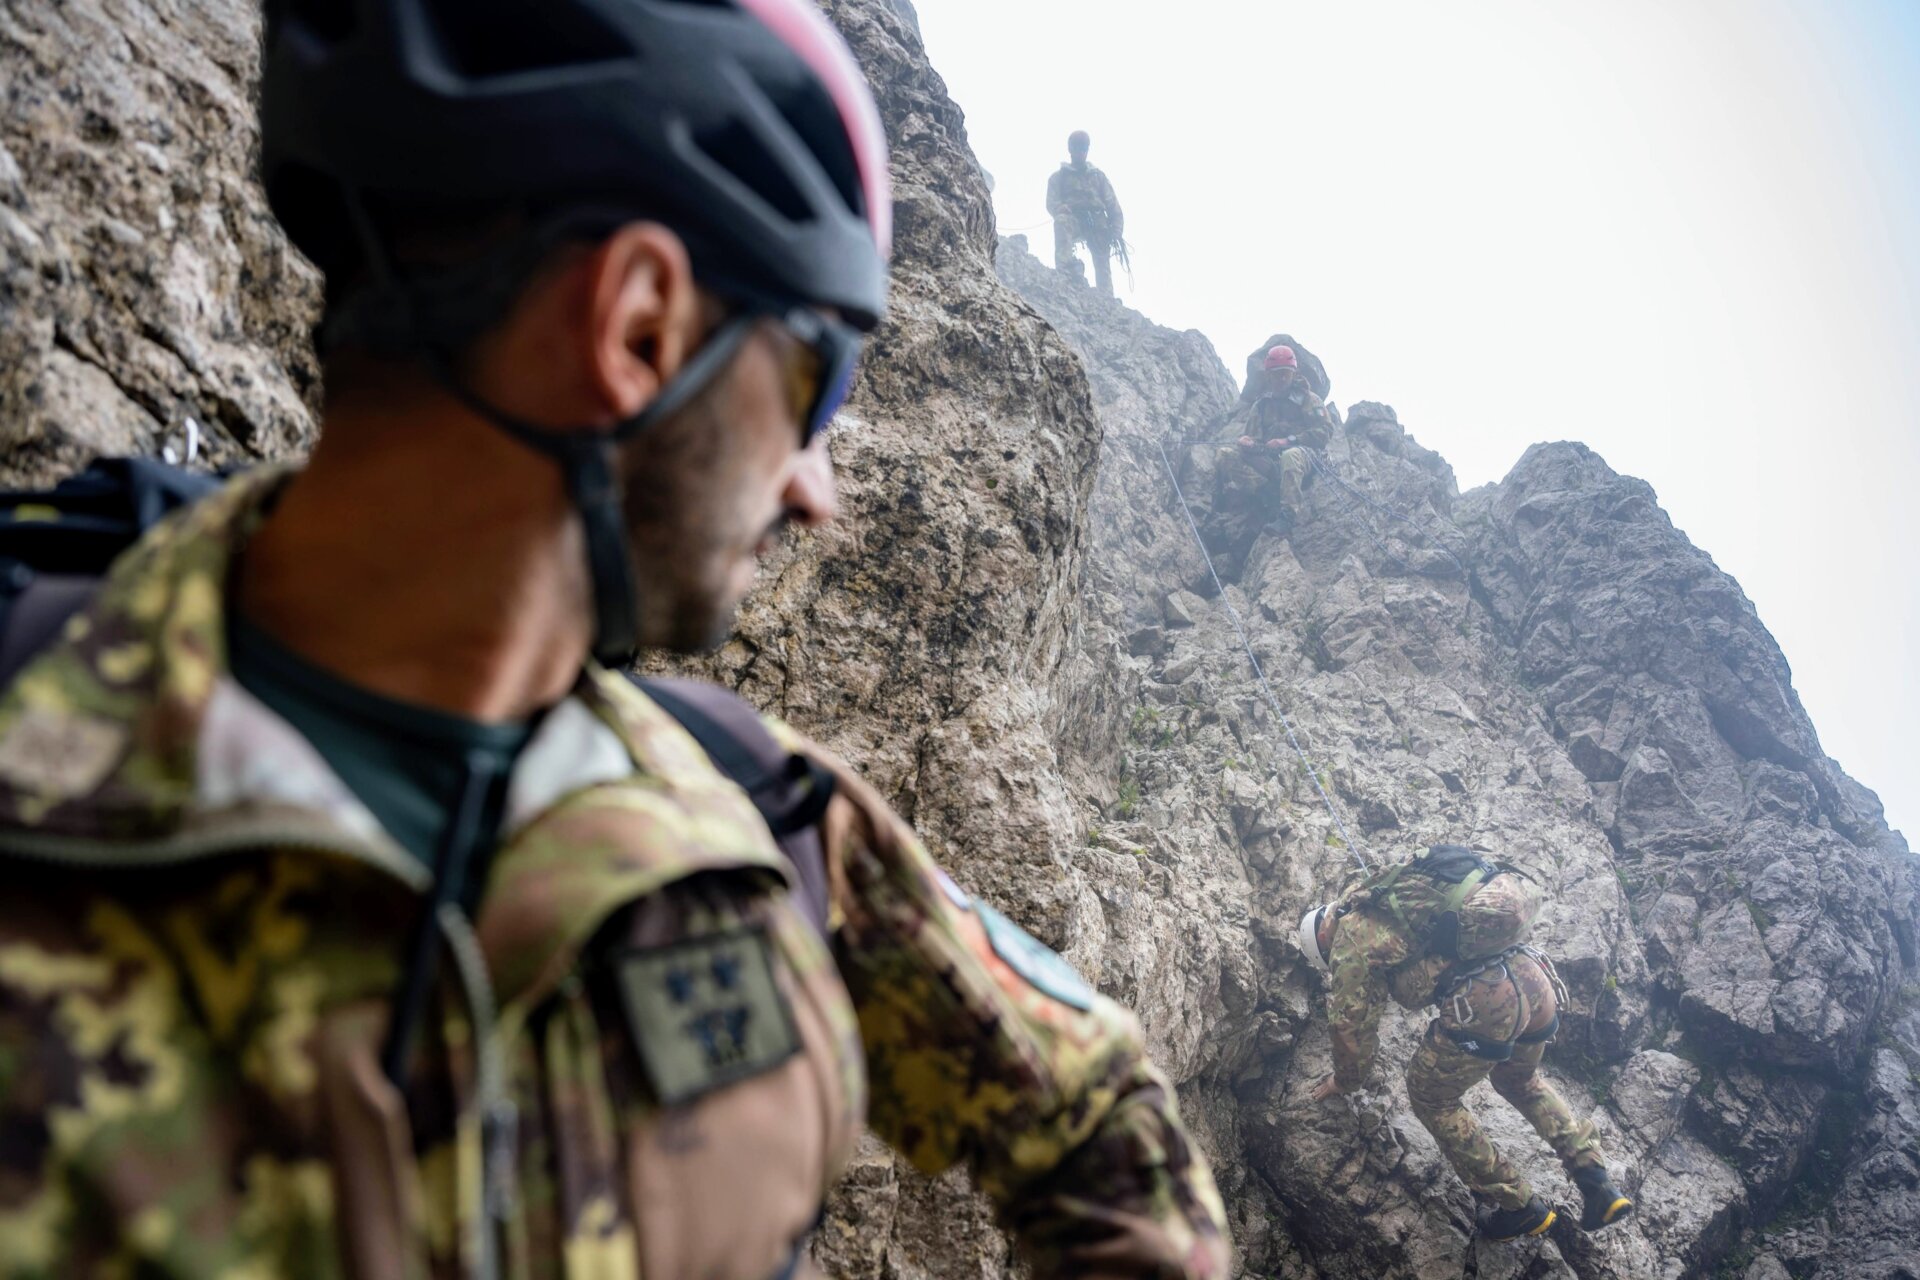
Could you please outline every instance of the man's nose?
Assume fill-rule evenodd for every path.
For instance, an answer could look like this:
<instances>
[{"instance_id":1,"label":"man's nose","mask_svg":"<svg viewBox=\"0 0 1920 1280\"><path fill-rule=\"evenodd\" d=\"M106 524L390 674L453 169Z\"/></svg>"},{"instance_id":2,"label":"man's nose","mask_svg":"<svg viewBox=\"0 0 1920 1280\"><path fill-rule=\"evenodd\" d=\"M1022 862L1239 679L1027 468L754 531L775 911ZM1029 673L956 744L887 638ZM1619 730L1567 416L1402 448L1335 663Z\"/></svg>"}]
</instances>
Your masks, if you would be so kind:
<instances>
[{"instance_id":1,"label":"man's nose","mask_svg":"<svg viewBox=\"0 0 1920 1280\"><path fill-rule=\"evenodd\" d=\"M833 519L837 513L836 488L824 431L805 449L795 456L783 494L784 503L793 521L812 527L823 524Z\"/></svg>"}]
</instances>

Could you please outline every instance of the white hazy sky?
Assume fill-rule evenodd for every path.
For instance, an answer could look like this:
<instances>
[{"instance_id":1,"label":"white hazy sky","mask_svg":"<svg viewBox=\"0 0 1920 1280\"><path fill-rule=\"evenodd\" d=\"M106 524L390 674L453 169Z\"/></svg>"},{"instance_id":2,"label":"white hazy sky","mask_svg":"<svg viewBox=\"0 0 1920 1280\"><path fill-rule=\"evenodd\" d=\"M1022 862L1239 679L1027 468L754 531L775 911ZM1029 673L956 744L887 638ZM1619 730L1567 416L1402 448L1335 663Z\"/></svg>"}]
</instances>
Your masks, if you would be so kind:
<instances>
[{"instance_id":1,"label":"white hazy sky","mask_svg":"<svg viewBox=\"0 0 1920 1280\"><path fill-rule=\"evenodd\" d=\"M1328 364L1337 403L1380 399L1455 466L1463 489L1501 478L1533 441L1579 438L1621 471L1649 479L1674 521L1740 581L1783 647L1827 751L1884 799L1892 823L1920 836L1920 503L1920 0L1318 0L1186 0L1176 6L1096 0L916 0L929 50L967 116L973 147L996 178L999 221L1051 258L1043 189L1072 129L1085 127L1126 208L1138 282L1128 301L1159 323L1206 332L1232 367L1276 328L1293 332Z\"/></svg>"}]
</instances>

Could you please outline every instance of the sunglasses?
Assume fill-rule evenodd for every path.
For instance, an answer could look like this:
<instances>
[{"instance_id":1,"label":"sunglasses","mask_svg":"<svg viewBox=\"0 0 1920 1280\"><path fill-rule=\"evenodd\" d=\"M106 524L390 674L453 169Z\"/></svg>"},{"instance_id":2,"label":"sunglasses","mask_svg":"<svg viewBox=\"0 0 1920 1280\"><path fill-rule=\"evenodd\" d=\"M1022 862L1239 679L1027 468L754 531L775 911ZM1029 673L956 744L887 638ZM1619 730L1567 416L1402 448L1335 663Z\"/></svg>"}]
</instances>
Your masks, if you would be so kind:
<instances>
[{"instance_id":1,"label":"sunglasses","mask_svg":"<svg viewBox=\"0 0 1920 1280\"><path fill-rule=\"evenodd\" d=\"M801 425L803 449L813 443L829 424L849 396L863 343L860 333L807 307L796 307L772 315L798 347L795 358L787 361L786 388L790 407Z\"/></svg>"}]
</instances>

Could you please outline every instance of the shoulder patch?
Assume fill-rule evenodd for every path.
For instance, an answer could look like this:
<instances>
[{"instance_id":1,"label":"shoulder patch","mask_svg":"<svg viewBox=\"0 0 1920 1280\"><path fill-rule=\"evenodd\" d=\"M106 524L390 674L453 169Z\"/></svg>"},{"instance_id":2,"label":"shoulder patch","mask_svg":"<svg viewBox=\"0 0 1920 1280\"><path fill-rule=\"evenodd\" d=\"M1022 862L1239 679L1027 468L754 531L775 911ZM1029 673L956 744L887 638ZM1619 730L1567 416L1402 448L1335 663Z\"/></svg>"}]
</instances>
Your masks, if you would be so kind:
<instances>
[{"instance_id":1,"label":"shoulder patch","mask_svg":"<svg viewBox=\"0 0 1920 1280\"><path fill-rule=\"evenodd\" d=\"M661 1106L675 1106L779 1066L799 1052L800 1045L789 1008L774 978L770 942L762 929L753 928L652 949L627 951L612 958L630 1034Z\"/></svg>"},{"instance_id":2,"label":"shoulder patch","mask_svg":"<svg viewBox=\"0 0 1920 1280\"><path fill-rule=\"evenodd\" d=\"M975 902L974 907L996 955L1037 990L1081 1012L1089 1010L1095 1001L1095 992L1066 961L1000 912L982 902Z\"/></svg>"}]
</instances>

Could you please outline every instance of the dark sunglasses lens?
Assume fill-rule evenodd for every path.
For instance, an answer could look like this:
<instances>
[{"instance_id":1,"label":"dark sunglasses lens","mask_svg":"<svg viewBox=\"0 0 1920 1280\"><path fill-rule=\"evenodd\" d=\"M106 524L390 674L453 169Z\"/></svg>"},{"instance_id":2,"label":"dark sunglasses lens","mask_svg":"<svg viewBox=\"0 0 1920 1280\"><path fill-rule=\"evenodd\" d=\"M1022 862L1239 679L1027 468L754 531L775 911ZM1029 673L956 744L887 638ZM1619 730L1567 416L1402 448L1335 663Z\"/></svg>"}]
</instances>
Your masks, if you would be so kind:
<instances>
[{"instance_id":1,"label":"dark sunglasses lens","mask_svg":"<svg viewBox=\"0 0 1920 1280\"><path fill-rule=\"evenodd\" d=\"M808 419L807 438L809 443L825 430L849 396L858 362L858 343L848 341L835 354L832 365L826 369L817 398Z\"/></svg>"}]
</instances>

